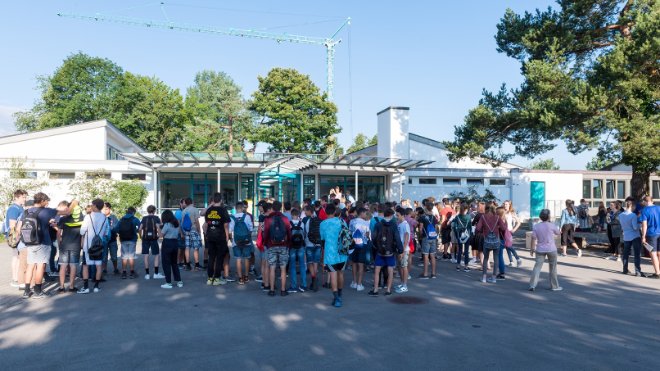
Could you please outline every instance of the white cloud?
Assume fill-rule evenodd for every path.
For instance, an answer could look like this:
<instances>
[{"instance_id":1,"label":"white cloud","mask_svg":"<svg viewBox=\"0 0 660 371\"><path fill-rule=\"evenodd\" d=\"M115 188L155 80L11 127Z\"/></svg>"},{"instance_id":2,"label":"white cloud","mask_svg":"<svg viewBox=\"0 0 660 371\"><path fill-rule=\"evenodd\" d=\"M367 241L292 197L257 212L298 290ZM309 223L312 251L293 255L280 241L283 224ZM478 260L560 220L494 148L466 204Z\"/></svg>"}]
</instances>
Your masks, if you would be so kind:
<instances>
[{"instance_id":1,"label":"white cloud","mask_svg":"<svg viewBox=\"0 0 660 371\"><path fill-rule=\"evenodd\" d=\"M23 108L14 106L4 105L0 105L0 135L6 135L11 134L16 132L13 115L16 112L23 110Z\"/></svg>"}]
</instances>

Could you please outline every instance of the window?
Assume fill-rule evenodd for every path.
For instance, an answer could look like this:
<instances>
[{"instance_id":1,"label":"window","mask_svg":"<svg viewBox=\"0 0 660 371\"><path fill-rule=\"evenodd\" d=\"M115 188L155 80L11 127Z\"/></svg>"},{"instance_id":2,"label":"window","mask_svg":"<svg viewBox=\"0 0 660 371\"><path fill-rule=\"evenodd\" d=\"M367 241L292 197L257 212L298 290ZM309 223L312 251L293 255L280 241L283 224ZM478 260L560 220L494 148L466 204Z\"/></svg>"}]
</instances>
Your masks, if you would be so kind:
<instances>
[{"instance_id":1,"label":"window","mask_svg":"<svg viewBox=\"0 0 660 371\"><path fill-rule=\"evenodd\" d=\"M145 181L146 179L146 174L122 174L122 180L136 180Z\"/></svg>"},{"instance_id":2,"label":"window","mask_svg":"<svg viewBox=\"0 0 660 371\"><path fill-rule=\"evenodd\" d=\"M599 199L603 197L602 192L602 187L603 181L594 179L593 181L592 179L592 184L593 198L595 199Z\"/></svg>"},{"instance_id":3,"label":"window","mask_svg":"<svg viewBox=\"0 0 660 371\"><path fill-rule=\"evenodd\" d=\"M617 188L616 186L617 198L618 198L622 200L626 198L626 182L621 180L617 181Z\"/></svg>"},{"instance_id":4,"label":"window","mask_svg":"<svg viewBox=\"0 0 660 371\"><path fill-rule=\"evenodd\" d=\"M615 198L615 183L617 183L613 180L608 179L605 183L606 185L606 198L611 199Z\"/></svg>"},{"instance_id":5,"label":"window","mask_svg":"<svg viewBox=\"0 0 660 371\"><path fill-rule=\"evenodd\" d=\"M484 183L484 179L478 178L467 178L466 181L468 186L481 185L485 184Z\"/></svg>"},{"instance_id":6,"label":"window","mask_svg":"<svg viewBox=\"0 0 660 371\"><path fill-rule=\"evenodd\" d=\"M419 184L429 185L433 185L437 184L437 179L435 178L419 178Z\"/></svg>"},{"instance_id":7,"label":"window","mask_svg":"<svg viewBox=\"0 0 660 371\"><path fill-rule=\"evenodd\" d=\"M75 177L75 173L71 172L50 172L49 175L49 179L74 179Z\"/></svg>"},{"instance_id":8,"label":"window","mask_svg":"<svg viewBox=\"0 0 660 371\"><path fill-rule=\"evenodd\" d=\"M122 157L119 150L109 145L107 147L107 160L124 160L124 159L123 155Z\"/></svg>"},{"instance_id":9,"label":"window","mask_svg":"<svg viewBox=\"0 0 660 371\"><path fill-rule=\"evenodd\" d=\"M505 186L506 184L506 179L490 179L489 182L490 185L493 186Z\"/></svg>"},{"instance_id":10,"label":"window","mask_svg":"<svg viewBox=\"0 0 660 371\"><path fill-rule=\"evenodd\" d=\"M461 183L461 179L459 178L443 178L443 185L460 185Z\"/></svg>"},{"instance_id":11,"label":"window","mask_svg":"<svg viewBox=\"0 0 660 371\"><path fill-rule=\"evenodd\" d=\"M413 182L411 177L408 177L408 184L413 184Z\"/></svg>"},{"instance_id":12,"label":"window","mask_svg":"<svg viewBox=\"0 0 660 371\"><path fill-rule=\"evenodd\" d=\"M111 178L111 174L110 173L94 172L87 172L86 175L86 179L96 179L100 178L105 179L109 179Z\"/></svg>"},{"instance_id":13,"label":"window","mask_svg":"<svg viewBox=\"0 0 660 371\"><path fill-rule=\"evenodd\" d=\"M652 180L652 185L651 194L653 199L660 199L660 181L654 180L653 182Z\"/></svg>"},{"instance_id":14,"label":"window","mask_svg":"<svg viewBox=\"0 0 660 371\"><path fill-rule=\"evenodd\" d=\"M582 189L583 187L582 194L583 192L582 198L589 199L591 198L591 180L583 180L583 184Z\"/></svg>"}]
</instances>

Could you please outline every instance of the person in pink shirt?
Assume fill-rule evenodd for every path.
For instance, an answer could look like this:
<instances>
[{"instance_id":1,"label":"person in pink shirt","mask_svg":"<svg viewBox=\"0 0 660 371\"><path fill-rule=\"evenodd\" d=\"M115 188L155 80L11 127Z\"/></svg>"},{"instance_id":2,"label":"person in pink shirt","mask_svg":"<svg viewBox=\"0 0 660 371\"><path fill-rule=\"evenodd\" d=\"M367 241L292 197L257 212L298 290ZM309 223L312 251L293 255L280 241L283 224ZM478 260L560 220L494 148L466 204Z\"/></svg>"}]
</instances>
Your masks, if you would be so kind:
<instances>
[{"instance_id":1,"label":"person in pink shirt","mask_svg":"<svg viewBox=\"0 0 660 371\"><path fill-rule=\"evenodd\" d=\"M541 222L533 226L532 243L530 254L533 258L536 254L536 261L530 278L529 291L535 291L543 264L546 258L548 259L551 288L552 291L560 291L563 289L558 285L557 270L557 248L555 242L555 236L559 236L561 233L558 227L550 221L550 210L544 208L539 215Z\"/></svg>"}]
</instances>

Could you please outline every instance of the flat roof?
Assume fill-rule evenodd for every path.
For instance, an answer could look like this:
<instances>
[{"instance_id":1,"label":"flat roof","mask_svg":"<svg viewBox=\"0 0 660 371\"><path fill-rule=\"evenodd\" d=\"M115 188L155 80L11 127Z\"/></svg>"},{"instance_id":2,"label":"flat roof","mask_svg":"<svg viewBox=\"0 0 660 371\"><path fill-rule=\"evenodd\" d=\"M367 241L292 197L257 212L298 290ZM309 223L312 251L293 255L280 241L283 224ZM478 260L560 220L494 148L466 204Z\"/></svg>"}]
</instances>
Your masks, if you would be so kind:
<instances>
[{"instance_id":1,"label":"flat roof","mask_svg":"<svg viewBox=\"0 0 660 371\"><path fill-rule=\"evenodd\" d=\"M433 161L390 158L384 158L362 155L293 154L287 153L265 153L235 152L231 158L227 152L140 152L138 153L121 153L126 158L147 165L155 169L190 167L203 167L270 168L274 166L282 165L297 171L303 171L312 169L355 170L366 169L385 172L392 171L401 171L433 163Z\"/></svg>"}]
</instances>

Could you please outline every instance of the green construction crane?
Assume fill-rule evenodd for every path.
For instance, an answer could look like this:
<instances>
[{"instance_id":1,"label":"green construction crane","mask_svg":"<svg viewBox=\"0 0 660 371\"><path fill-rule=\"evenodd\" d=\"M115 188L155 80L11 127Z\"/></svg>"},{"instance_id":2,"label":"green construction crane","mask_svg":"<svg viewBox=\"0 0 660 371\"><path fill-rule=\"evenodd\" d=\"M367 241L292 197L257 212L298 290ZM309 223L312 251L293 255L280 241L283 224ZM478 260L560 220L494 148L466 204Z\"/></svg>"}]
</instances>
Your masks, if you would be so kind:
<instances>
[{"instance_id":1,"label":"green construction crane","mask_svg":"<svg viewBox=\"0 0 660 371\"><path fill-rule=\"evenodd\" d=\"M347 18L335 32L329 38L303 36L299 35L283 33L280 34L256 30L235 28L222 28L210 26L203 26L184 24L167 21L148 20L128 17L97 14L95 15L88 15L69 13L58 13L57 16L85 20L110 22L131 25L166 29L182 31L206 33L274 40L278 42L286 42L319 45L325 46L326 50L326 56L327 82L326 91L329 99L333 101L334 79L334 63L336 46L341 42L341 39L334 39L344 27L350 26L351 18Z\"/></svg>"}]
</instances>

